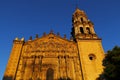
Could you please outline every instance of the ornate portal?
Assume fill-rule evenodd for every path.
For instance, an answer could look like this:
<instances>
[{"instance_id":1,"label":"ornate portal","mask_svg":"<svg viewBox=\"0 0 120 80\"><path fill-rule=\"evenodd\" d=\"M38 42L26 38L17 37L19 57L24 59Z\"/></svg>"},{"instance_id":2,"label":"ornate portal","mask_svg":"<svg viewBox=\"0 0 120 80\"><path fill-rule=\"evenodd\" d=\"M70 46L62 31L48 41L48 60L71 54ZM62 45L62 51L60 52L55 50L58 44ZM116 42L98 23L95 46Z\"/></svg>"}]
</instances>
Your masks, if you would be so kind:
<instances>
[{"instance_id":1,"label":"ornate portal","mask_svg":"<svg viewBox=\"0 0 120 80\"><path fill-rule=\"evenodd\" d=\"M48 68L46 76L46 80L54 80L54 70L52 68Z\"/></svg>"}]
</instances>

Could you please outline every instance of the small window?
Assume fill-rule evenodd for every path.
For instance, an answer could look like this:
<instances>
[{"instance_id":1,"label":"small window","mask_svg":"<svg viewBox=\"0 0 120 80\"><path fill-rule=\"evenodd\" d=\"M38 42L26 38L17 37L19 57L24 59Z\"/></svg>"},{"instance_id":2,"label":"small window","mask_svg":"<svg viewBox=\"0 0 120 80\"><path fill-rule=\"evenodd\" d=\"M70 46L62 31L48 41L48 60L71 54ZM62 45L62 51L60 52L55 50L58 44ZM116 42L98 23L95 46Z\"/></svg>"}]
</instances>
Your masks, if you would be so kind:
<instances>
[{"instance_id":1,"label":"small window","mask_svg":"<svg viewBox=\"0 0 120 80\"><path fill-rule=\"evenodd\" d=\"M91 54L87 57L89 57L89 61L90 59L91 61L96 59L96 56L93 54Z\"/></svg>"},{"instance_id":2,"label":"small window","mask_svg":"<svg viewBox=\"0 0 120 80\"><path fill-rule=\"evenodd\" d=\"M81 18L81 22L83 22L83 18Z\"/></svg>"},{"instance_id":3,"label":"small window","mask_svg":"<svg viewBox=\"0 0 120 80\"><path fill-rule=\"evenodd\" d=\"M93 57L91 56L88 58L91 60L93 60Z\"/></svg>"}]
</instances>

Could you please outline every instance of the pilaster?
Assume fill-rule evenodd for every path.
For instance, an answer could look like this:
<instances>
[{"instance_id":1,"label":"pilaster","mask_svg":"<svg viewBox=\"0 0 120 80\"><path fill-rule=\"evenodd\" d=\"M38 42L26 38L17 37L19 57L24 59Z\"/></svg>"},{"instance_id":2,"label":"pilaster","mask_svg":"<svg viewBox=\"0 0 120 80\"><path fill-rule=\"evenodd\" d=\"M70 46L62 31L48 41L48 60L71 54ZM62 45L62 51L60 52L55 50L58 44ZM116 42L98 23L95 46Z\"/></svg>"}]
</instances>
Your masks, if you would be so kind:
<instances>
[{"instance_id":1,"label":"pilaster","mask_svg":"<svg viewBox=\"0 0 120 80\"><path fill-rule=\"evenodd\" d=\"M24 40L23 39L19 40L17 40L17 39L13 41L13 45L12 49L8 62L4 76L3 80L8 80L9 79L10 80L14 80L16 76L16 73L17 71L20 58L23 45L24 44Z\"/></svg>"}]
</instances>

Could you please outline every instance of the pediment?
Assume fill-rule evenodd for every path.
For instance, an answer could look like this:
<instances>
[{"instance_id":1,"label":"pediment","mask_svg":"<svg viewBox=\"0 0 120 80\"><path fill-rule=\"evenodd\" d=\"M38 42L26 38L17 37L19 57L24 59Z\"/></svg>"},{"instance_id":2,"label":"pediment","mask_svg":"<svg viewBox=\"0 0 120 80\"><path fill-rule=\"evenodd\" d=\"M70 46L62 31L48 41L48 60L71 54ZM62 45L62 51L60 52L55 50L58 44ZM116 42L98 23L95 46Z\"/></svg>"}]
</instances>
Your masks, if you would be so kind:
<instances>
[{"instance_id":1,"label":"pediment","mask_svg":"<svg viewBox=\"0 0 120 80\"><path fill-rule=\"evenodd\" d=\"M26 46L25 52L30 53L37 53L35 52L41 53L39 52L44 53L48 53L46 52L51 53L50 55L55 52L56 53L77 53L77 47L75 42L67 40L68 39L61 38L61 37L56 35L52 33L50 34L49 34L40 38L34 39L36 40L28 41L25 43L25 48Z\"/></svg>"},{"instance_id":2,"label":"pediment","mask_svg":"<svg viewBox=\"0 0 120 80\"><path fill-rule=\"evenodd\" d=\"M28 41L25 43L32 44L39 43L37 44L46 42L48 43L52 43L55 42L63 44L70 44L70 43L75 45L76 43L72 41L68 40L65 38L63 38L52 33L49 34L44 36L43 36L39 38L37 38L34 40Z\"/></svg>"}]
</instances>

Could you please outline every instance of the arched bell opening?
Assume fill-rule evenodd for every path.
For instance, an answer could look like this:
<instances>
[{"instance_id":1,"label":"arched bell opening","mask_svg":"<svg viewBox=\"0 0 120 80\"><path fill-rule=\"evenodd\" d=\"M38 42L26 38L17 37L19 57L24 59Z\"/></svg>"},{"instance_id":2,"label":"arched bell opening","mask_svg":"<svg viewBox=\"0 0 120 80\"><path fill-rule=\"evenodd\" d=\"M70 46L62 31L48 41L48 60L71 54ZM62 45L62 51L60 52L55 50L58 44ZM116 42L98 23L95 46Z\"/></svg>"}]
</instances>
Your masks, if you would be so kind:
<instances>
[{"instance_id":1,"label":"arched bell opening","mask_svg":"<svg viewBox=\"0 0 120 80\"><path fill-rule=\"evenodd\" d=\"M88 34L91 34L89 26L88 28L87 26L86 30Z\"/></svg>"},{"instance_id":2,"label":"arched bell opening","mask_svg":"<svg viewBox=\"0 0 120 80\"><path fill-rule=\"evenodd\" d=\"M89 26L88 28L87 26L86 30L88 34L91 34Z\"/></svg>"},{"instance_id":3,"label":"arched bell opening","mask_svg":"<svg viewBox=\"0 0 120 80\"><path fill-rule=\"evenodd\" d=\"M83 35L84 33L83 27L80 27L80 31Z\"/></svg>"}]
</instances>

